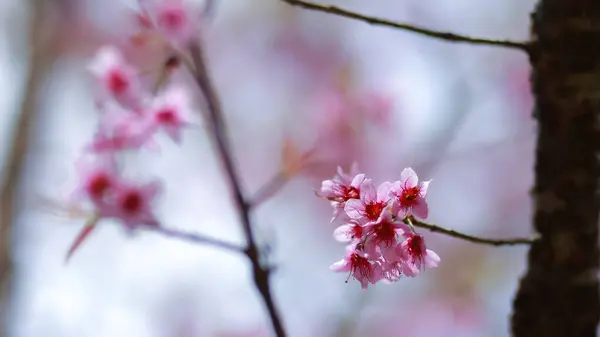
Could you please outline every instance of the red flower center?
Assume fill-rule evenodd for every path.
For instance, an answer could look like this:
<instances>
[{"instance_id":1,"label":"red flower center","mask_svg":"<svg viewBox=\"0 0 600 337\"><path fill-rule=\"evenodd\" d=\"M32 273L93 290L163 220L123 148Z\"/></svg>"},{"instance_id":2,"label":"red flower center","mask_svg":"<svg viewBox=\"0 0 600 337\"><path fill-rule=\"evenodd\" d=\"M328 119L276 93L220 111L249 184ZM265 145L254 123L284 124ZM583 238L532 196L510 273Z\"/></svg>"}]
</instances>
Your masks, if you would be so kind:
<instances>
[{"instance_id":1,"label":"red flower center","mask_svg":"<svg viewBox=\"0 0 600 337\"><path fill-rule=\"evenodd\" d=\"M127 77L126 77L124 73L118 70L114 70L109 73L108 80L108 86L110 91L115 94L122 94L126 91L129 86L129 81Z\"/></svg>"},{"instance_id":2,"label":"red flower center","mask_svg":"<svg viewBox=\"0 0 600 337\"><path fill-rule=\"evenodd\" d=\"M173 108L165 108L161 110L156 114L156 116L157 120L161 123L166 124L172 124L176 122L176 114Z\"/></svg>"},{"instance_id":3,"label":"red flower center","mask_svg":"<svg viewBox=\"0 0 600 337\"><path fill-rule=\"evenodd\" d=\"M362 226L358 225L353 225L349 230L349 236L354 239L358 239L362 237Z\"/></svg>"},{"instance_id":4,"label":"red flower center","mask_svg":"<svg viewBox=\"0 0 600 337\"><path fill-rule=\"evenodd\" d=\"M424 242L424 238L420 235L414 235L409 239L408 244L408 251L411 257L416 261L422 261L425 255L426 249L425 243Z\"/></svg>"},{"instance_id":5,"label":"red flower center","mask_svg":"<svg viewBox=\"0 0 600 337\"><path fill-rule=\"evenodd\" d=\"M369 261L365 258L355 253L350 256L351 271L351 275L355 275L358 271L358 275L371 281L371 269L372 267Z\"/></svg>"},{"instance_id":6,"label":"red flower center","mask_svg":"<svg viewBox=\"0 0 600 337\"><path fill-rule=\"evenodd\" d=\"M91 179L88 185L88 193L94 198L99 198L103 196L106 191L110 188L111 182L108 176L103 173L99 173Z\"/></svg>"},{"instance_id":7,"label":"red flower center","mask_svg":"<svg viewBox=\"0 0 600 337\"><path fill-rule=\"evenodd\" d=\"M386 205L386 203L380 202L370 202L372 203L368 203L365 207L365 214L368 219L372 221L374 221L378 219L384 209Z\"/></svg>"},{"instance_id":8,"label":"red flower center","mask_svg":"<svg viewBox=\"0 0 600 337\"><path fill-rule=\"evenodd\" d=\"M346 195L347 199L359 199L360 197L360 192L356 187L350 186L347 190Z\"/></svg>"},{"instance_id":9,"label":"red flower center","mask_svg":"<svg viewBox=\"0 0 600 337\"><path fill-rule=\"evenodd\" d=\"M139 193L135 191L130 191L132 192L129 192L123 197L121 207L122 205L122 208L125 212L130 214L134 214L140 211L142 207L143 198L142 197Z\"/></svg>"},{"instance_id":10,"label":"red flower center","mask_svg":"<svg viewBox=\"0 0 600 337\"><path fill-rule=\"evenodd\" d=\"M400 201L403 205L410 206L416 205L416 201L420 194L420 189L417 185L415 187L403 189L402 193L399 197Z\"/></svg>"},{"instance_id":11,"label":"red flower center","mask_svg":"<svg viewBox=\"0 0 600 337\"><path fill-rule=\"evenodd\" d=\"M395 228L392 223L388 222L383 222L379 224L374 228L374 232L375 238L377 243L384 243L388 247L389 247L396 242L396 235Z\"/></svg>"},{"instance_id":12,"label":"red flower center","mask_svg":"<svg viewBox=\"0 0 600 337\"><path fill-rule=\"evenodd\" d=\"M176 8L178 9L171 9L163 11L159 17L159 21L162 26L169 29L174 30L178 29L182 27L185 20L185 14L182 9Z\"/></svg>"}]
</instances>

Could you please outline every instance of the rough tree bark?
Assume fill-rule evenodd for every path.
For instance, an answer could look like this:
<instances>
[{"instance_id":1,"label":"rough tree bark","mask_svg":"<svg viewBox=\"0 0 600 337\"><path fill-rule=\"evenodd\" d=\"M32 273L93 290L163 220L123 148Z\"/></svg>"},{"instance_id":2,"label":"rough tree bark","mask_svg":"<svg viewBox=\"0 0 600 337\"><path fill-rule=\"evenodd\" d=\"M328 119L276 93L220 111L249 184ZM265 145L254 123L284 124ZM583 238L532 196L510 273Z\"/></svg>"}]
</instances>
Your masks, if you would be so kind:
<instances>
[{"instance_id":1,"label":"rough tree bark","mask_svg":"<svg viewBox=\"0 0 600 337\"><path fill-rule=\"evenodd\" d=\"M599 256L598 243L599 190L600 130L600 0L541 0L532 16L532 42L530 52L533 91L536 98L535 116L538 122L538 133L535 170L534 201L534 228L541 236L531 247L528 257L528 269L522 279L515 299L512 320L512 333L514 337L575 337L596 336L600 313L598 275Z\"/></svg>"}]
</instances>

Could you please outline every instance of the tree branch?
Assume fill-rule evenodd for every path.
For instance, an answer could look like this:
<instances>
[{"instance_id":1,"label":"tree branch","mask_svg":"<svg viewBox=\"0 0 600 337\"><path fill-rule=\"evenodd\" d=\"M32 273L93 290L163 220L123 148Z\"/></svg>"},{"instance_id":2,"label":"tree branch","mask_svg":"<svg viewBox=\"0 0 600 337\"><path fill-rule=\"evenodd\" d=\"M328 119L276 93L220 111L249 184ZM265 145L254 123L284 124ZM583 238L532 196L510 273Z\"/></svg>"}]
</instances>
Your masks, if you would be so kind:
<instances>
[{"instance_id":1,"label":"tree branch","mask_svg":"<svg viewBox=\"0 0 600 337\"><path fill-rule=\"evenodd\" d=\"M475 243L496 246L530 245L535 241L534 239L526 238L495 239L483 238L458 232L454 230L441 227L431 224L426 223L416 219L407 217L404 221L406 223L413 226L422 228L427 229L432 232L440 233L467 241Z\"/></svg>"},{"instance_id":2,"label":"tree branch","mask_svg":"<svg viewBox=\"0 0 600 337\"><path fill-rule=\"evenodd\" d=\"M536 99L534 116L537 120L537 144L535 154L535 179L532 194L534 200L533 227L540 237L530 248L527 258L528 266L520 282L513 304L513 314L511 318L511 333L515 337L597 337L600 315L599 260L600 162L600 84L598 80L600 65L600 49L597 44L600 37L600 2L596 0L540 0L532 17L532 33L534 50L530 53L532 90Z\"/></svg>"},{"instance_id":3,"label":"tree branch","mask_svg":"<svg viewBox=\"0 0 600 337\"><path fill-rule=\"evenodd\" d=\"M189 242L197 244L202 244L211 246L233 252L238 253L246 254L246 249L237 245L216 239L205 236L199 234L182 232L172 229L162 227L158 227L158 228L151 230L166 237L178 239Z\"/></svg>"},{"instance_id":4,"label":"tree branch","mask_svg":"<svg viewBox=\"0 0 600 337\"><path fill-rule=\"evenodd\" d=\"M396 22L380 18L368 16L331 5L322 5L302 0L280 0L290 5L303 8L309 10L321 12L352 19L362 21L374 25L383 26L406 31L429 37L443 40L449 42L474 44L475 45L483 45L510 48L529 52L529 46L528 42L518 42L506 40L495 40L470 37L451 33L432 30L408 24Z\"/></svg>"},{"instance_id":5,"label":"tree branch","mask_svg":"<svg viewBox=\"0 0 600 337\"><path fill-rule=\"evenodd\" d=\"M31 130L37 117L38 107L37 100L43 77L52 60L48 46L42 43L42 32L44 4L36 1L29 1L30 11L28 43L28 67L26 83L23 92L23 97L13 132L13 136L5 163L5 168L0 186L0 314L4 314L8 310L7 306L11 289L14 285L11 279L11 272L12 268L11 253L12 234L11 229L15 219L18 188L25 168L26 155L29 149ZM0 317L0 336L4 336L6 327L4 317Z\"/></svg>"},{"instance_id":6,"label":"tree branch","mask_svg":"<svg viewBox=\"0 0 600 337\"><path fill-rule=\"evenodd\" d=\"M194 65L194 77L204 97L207 107L210 120L209 122L212 126L211 135L217 149L217 154L225 171L226 176L229 181L235 205L241 218L243 231L247 241L246 253L251 263L254 282L261 295L266 306L275 332L277 337L286 337L285 331L270 290L270 269L261 266L259 250L255 240L250 218L250 208L242 193L242 187L235 169L232 156L228 142L220 103L212 85L205 62L203 51L200 42L191 46L191 54Z\"/></svg>"}]
</instances>

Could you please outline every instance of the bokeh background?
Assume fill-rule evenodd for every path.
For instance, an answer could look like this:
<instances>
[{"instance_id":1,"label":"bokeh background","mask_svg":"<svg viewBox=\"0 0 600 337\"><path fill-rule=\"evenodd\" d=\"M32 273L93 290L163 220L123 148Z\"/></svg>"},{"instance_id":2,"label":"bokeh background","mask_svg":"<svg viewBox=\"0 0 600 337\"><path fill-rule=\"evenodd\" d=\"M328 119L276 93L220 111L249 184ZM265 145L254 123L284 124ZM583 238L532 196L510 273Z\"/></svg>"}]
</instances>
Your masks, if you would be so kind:
<instances>
[{"instance_id":1,"label":"bokeh background","mask_svg":"<svg viewBox=\"0 0 600 337\"><path fill-rule=\"evenodd\" d=\"M288 6L277 0L216 0L200 34L209 55L209 65L226 113L237 164L249 196L280 170L284 143L303 151L316 147L319 159L258 208L253 218L260 240L271 247L271 259L277 266L272 289L290 336L507 337L512 298L524 266L525 248L497 248L477 245L438 234L424 232L429 246L443 259L439 267L413 279L406 278L392 285L379 284L363 292L357 282L343 283L348 275L331 273L327 266L343 257L344 246L333 241L329 203L315 197L313 190L334 174L337 164L347 168L354 161L378 182L398 179L401 169L412 165L422 178L433 179L429 192L430 222L472 234L499 238L530 235L530 195L535 124L531 116L532 100L528 82L529 66L524 53L500 48L450 43ZM40 196L62 199L74 185L74 162L95 130L98 116L93 104L93 86L85 67L96 50L105 43L124 45L131 35L133 0L70 0L57 3L48 16L58 51L40 84L39 114L28 157L19 214L14 225L14 284L7 319L10 337L218 337L269 336L270 326L250 276L248 263L240 256L209 247L192 245L144 231L129 238L120 227L106 222L66 265L64 255L85 220L57 216L40 202ZM127 159L127 170L140 177L161 177L167 188L157 207L164 225L240 243L244 241L219 165L203 128L187 130L182 147L162 139L160 153L145 153ZM480 1L476 0L337 0L330 3L371 15L471 36L527 40L533 0ZM24 91L27 68L28 3L21 0L0 0L0 155L5 158ZM128 58L150 73L160 67L165 55L158 50L126 50ZM194 86L183 68L170 79Z\"/></svg>"}]
</instances>

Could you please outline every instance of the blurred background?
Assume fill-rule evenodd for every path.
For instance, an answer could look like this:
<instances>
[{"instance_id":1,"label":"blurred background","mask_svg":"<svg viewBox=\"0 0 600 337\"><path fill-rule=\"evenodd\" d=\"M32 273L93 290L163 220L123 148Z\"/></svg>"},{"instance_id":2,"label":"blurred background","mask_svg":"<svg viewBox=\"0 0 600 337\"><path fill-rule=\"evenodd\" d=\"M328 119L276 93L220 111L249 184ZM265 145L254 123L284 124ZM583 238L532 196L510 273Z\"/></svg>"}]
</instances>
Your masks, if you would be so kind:
<instances>
[{"instance_id":1,"label":"blurred background","mask_svg":"<svg viewBox=\"0 0 600 337\"><path fill-rule=\"evenodd\" d=\"M278 266L272 289L290 337L393 337L508 337L508 319L518 279L524 268L525 248L497 248L477 245L438 234L423 232L430 246L442 259L440 266L413 279L406 278L392 285L379 284L363 292L358 282L343 283L348 275L330 272L328 266L343 257L344 246L333 241L329 202L316 198L313 191L334 174L337 164L347 169L353 161L376 181L397 180L403 167L412 166L421 178L433 180L429 190L430 222L475 235L494 237L524 236L530 233L530 203L535 125L531 117L532 101L528 82L529 66L524 53L500 48L449 43L289 6L277 0L215 0L201 33L211 71L227 117L231 139L246 193L253 194L279 171L283 155L291 146L300 152L316 147L318 160L258 207L253 218L260 241L271 245L271 261ZM99 117L93 103L93 85L85 67L98 48L105 44L126 45L131 37L135 1L107 0L48 0L42 15L34 16L34 6L44 1L0 0L0 155L5 170L15 122L27 93L35 93L38 103L13 231L13 279L5 318L9 337L233 337L270 336L270 326L261 300L252 283L247 262L242 257L210 247L191 245L144 231L131 237L115 224L103 224L68 263L63 262L66 252L85 220L57 216L41 203L39 196L63 199L74 185L74 162L94 132ZM143 153L127 159L127 170L140 177L160 177L167 187L158 204L159 216L166 226L243 244L243 237L221 171L204 128L187 129L180 147L162 138L159 153ZM381 0L377 1L337 0L333 4L369 15L465 35L498 39L527 40L533 0L480 1L476 0ZM152 45L146 49L124 49L129 60L149 72L160 68L166 54ZM36 57L31 57L30 31L34 27L50 47ZM172 80L194 85L184 69L174 72ZM28 70L37 70L29 84ZM32 61L45 66L30 67Z\"/></svg>"}]
</instances>

